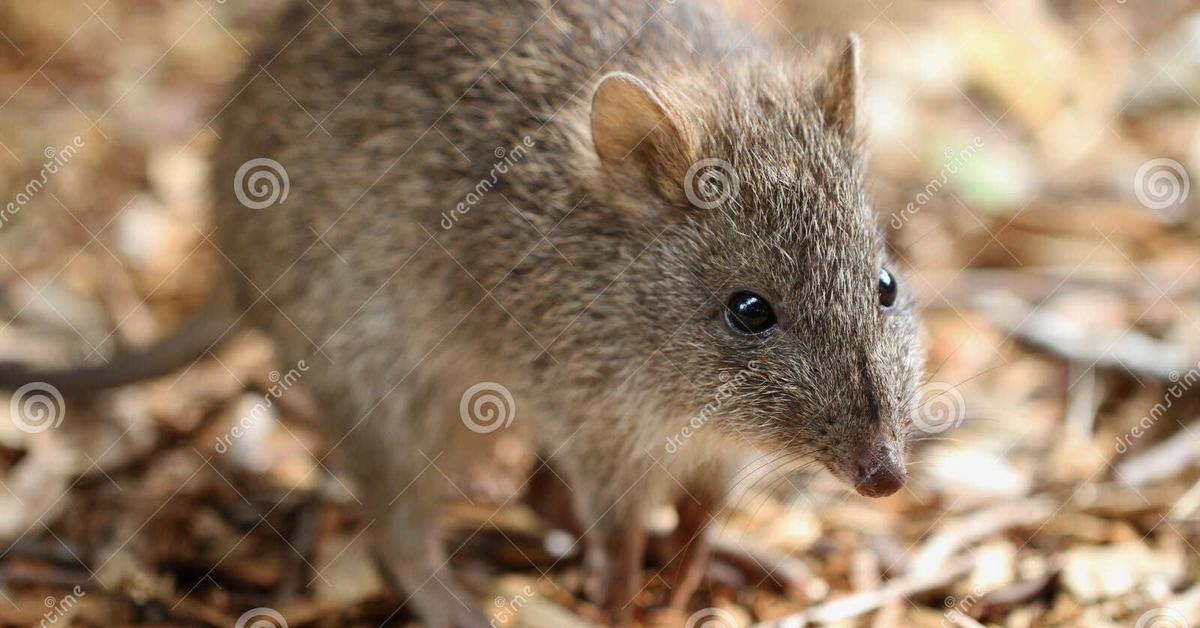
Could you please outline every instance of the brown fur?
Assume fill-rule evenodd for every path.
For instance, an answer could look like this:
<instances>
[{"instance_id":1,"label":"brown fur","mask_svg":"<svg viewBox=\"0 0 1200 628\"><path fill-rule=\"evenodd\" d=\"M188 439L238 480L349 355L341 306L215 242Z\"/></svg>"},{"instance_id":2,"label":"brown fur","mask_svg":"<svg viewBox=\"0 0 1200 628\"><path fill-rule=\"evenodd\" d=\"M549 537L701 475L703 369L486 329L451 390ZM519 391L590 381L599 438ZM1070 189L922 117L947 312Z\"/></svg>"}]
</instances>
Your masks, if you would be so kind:
<instances>
[{"instance_id":1,"label":"brown fur","mask_svg":"<svg viewBox=\"0 0 1200 628\"><path fill-rule=\"evenodd\" d=\"M392 568L424 617L435 625L481 622L444 570L444 552L433 538L433 504L448 488L440 470L452 475L475 455L472 434L459 418L459 397L475 382L499 382L518 402L514 428L527 429L572 484L600 593L614 608L613 570L629 571L629 560L611 556L636 547L641 515L680 490L673 479L713 486L728 472L733 452L747 448L806 456L851 479L847 460L882 441L905 449L909 408L922 363L913 302L902 286L899 304L887 313L877 306L876 274L888 261L864 192L863 158L854 131L855 64L833 55L772 48L691 0L443 1L432 18L418 1L337 0L317 16L312 4L298 1L243 78L220 123L218 241L250 321L271 331L285 359L311 364L307 378L326 410L330 441L346 460L377 520L372 529ZM600 159L592 138L592 96L609 72L625 72L643 82L667 116L635 154ZM281 205L250 210L236 199L231 183L244 161L273 158L287 170L291 192ZM735 165L737 194L716 209L690 208L679 186L689 163L715 157ZM724 302L738 288L767 296L779 316L782 331L763 340L736 336L723 323ZM721 391L726 395L707 423L672 454L663 445ZM497 147L514 151L527 136L535 145L494 178ZM480 182L496 182L468 212L452 212Z\"/></svg>"}]
</instances>

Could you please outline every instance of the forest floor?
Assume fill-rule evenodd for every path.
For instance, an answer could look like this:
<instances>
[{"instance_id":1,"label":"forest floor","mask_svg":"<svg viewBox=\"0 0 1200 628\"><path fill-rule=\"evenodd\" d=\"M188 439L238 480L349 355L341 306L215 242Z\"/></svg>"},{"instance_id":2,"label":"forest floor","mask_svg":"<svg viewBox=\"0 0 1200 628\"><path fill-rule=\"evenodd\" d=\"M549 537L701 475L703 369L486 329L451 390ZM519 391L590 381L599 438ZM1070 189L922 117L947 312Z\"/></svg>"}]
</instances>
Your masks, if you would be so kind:
<instances>
[{"instance_id":1,"label":"forest floor","mask_svg":"<svg viewBox=\"0 0 1200 628\"><path fill-rule=\"evenodd\" d=\"M865 46L873 196L894 254L922 305L929 362L920 415L923 430L908 487L893 497L866 501L823 475L749 474L717 539L721 551L687 610L665 610L666 586L650 564L636 614L646 625L731 626L791 617L803 622L873 626L1200 626L1200 214L1187 174L1200 168L1200 10L1184 2L1069 1L837 3L738 1L737 10L766 30L859 31ZM49 414L0 420L0 625L199 625L374 626L412 621L377 574L365 544L362 508L311 423L278 387L284 378L265 337L246 332L183 373L85 402L50 398ZM279 2L100 0L0 4L0 202L0 267L1 357L43 363L91 360L164 336L204 299L213 273L206 166L217 141L209 125ZM580 593L580 562L571 540L515 498L530 451L502 438L492 468L462 486L465 497L446 512L456 560L499 625L586 626L599 616ZM675 513L665 508L654 520L669 530Z\"/></svg>"}]
</instances>

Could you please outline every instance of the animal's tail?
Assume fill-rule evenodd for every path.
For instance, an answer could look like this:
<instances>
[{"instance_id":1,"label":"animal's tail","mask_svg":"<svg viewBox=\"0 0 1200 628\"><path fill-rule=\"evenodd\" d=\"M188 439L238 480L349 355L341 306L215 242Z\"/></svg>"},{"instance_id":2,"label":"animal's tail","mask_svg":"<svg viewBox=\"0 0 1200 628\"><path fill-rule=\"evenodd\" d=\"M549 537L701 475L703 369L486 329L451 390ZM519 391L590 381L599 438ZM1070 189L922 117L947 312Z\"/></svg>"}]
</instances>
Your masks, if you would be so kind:
<instances>
[{"instance_id":1,"label":"animal's tail","mask_svg":"<svg viewBox=\"0 0 1200 628\"><path fill-rule=\"evenodd\" d=\"M16 389L31 383L46 384L65 394L87 393L120 386L168 374L196 360L206 352L220 344L236 326L237 320L229 304L231 300L220 290L187 322L170 336L147 348L117 355L107 364L60 369L41 369L18 363L0 363L0 389Z\"/></svg>"}]
</instances>

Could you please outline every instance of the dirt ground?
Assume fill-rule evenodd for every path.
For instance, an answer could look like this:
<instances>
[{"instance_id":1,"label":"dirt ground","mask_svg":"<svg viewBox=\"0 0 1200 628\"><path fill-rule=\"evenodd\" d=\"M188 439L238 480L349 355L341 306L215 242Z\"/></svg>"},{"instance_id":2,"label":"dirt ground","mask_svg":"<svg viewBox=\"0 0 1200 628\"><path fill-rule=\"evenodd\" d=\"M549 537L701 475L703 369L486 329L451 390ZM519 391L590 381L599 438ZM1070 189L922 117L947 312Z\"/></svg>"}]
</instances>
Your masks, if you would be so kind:
<instances>
[{"instance_id":1,"label":"dirt ground","mask_svg":"<svg viewBox=\"0 0 1200 628\"><path fill-rule=\"evenodd\" d=\"M1190 188L1190 172L1200 172L1200 5L1191 2L1082 0L979 2L737 0L734 8L763 31L802 38L808 33L858 31L864 44L873 198L893 251L922 304L929 360L918 420L923 430L907 489L882 500L865 500L825 476L745 469L732 518L718 531L718 557L689 609L665 610L666 586L652 564L636 612L646 625L733 627L778 619L847 626L1200 626L1200 206ZM18 390L0 427L0 625L373 626L414 623L376 572L362 534L369 522L311 421L318 420L263 336L247 332L184 372L85 402ZM204 300L213 275L208 161L217 141L210 124L279 3L220 0L86 0L0 3L0 357L49 365L97 360L166 335ZM571 536L540 519L518 498L529 453L516 438L499 443L497 456L446 514L457 563L498 625L587 626L599 616L581 597L580 561ZM666 507L654 519L669 531L675 513Z\"/></svg>"}]
</instances>

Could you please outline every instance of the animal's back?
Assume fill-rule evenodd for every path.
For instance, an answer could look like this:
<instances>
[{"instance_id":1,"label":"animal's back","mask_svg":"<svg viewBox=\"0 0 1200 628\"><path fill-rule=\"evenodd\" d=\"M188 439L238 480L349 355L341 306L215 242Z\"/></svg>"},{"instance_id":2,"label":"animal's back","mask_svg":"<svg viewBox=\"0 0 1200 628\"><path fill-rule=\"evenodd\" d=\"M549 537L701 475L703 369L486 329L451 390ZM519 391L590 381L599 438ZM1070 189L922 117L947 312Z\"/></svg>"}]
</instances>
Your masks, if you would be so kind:
<instances>
[{"instance_id":1,"label":"animal's back","mask_svg":"<svg viewBox=\"0 0 1200 628\"><path fill-rule=\"evenodd\" d=\"M330 5L319 15L310 3L297 2L233 88L238 92L221 116L216 182L218 194L218 243L233 269L229 276L243 287L242 303L287 346L330 353L340 346L358 362L370 361L371 327L350 322L365 316L409 339L397 365L418 361L457 324L479 324L496 332L487 337L521 336L535 356L587 305L565 297L555 311L519 311L529 284L574 283L580 294L594 294L602 285L580 285L571 267L610 262L635 252L597 249L589 244L595 233L614 228L609 217L579 212L562 220L589 199L577 180L585 175L577 157L592 155L586 115L592 87L605 72L620 69L648 78L732 57L749 41L740 33L716 25L706 11L689 3L523 1L496 3L449 0L429 13L422 3L348 0ZM264 158L277 161L276 187L287 185L287 199L260 209L246 206L251 168L237 176L249 161ZM557 233L550 247L543 235Z\"/></svg>"}]
</instances>

